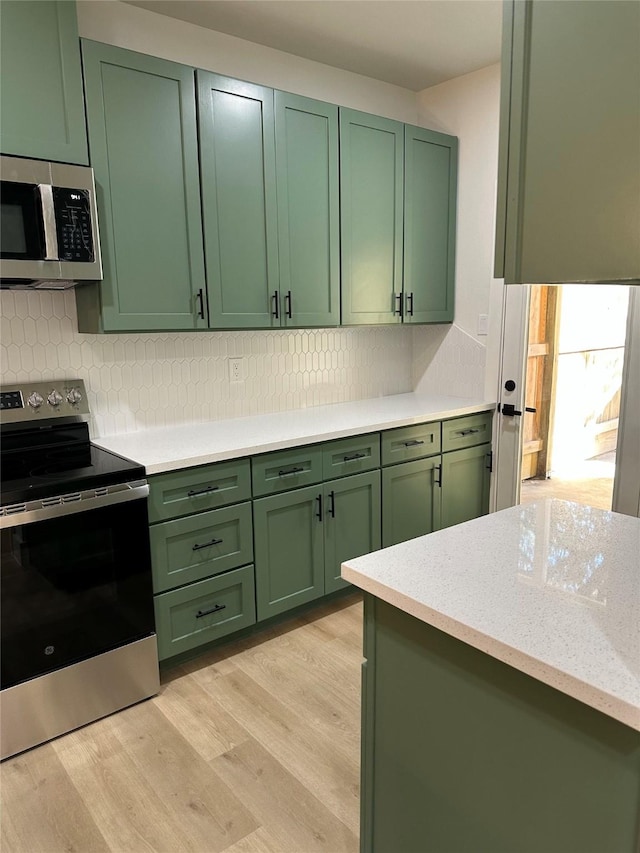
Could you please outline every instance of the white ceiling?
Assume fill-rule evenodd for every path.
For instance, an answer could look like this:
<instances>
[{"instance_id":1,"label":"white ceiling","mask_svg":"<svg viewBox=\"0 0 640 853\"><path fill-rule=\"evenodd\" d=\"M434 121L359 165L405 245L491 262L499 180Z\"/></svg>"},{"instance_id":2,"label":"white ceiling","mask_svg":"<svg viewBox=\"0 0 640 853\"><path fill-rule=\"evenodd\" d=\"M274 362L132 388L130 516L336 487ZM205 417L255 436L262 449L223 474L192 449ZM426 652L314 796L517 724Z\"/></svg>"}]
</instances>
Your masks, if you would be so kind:
<instances>
[{"instance_id":1,"label":"white ceiling","mask_svg":"<svg viewBox=\"0 0 640 853\"><path fill-rule=\"evenodd\" d=\"M263 45L417 91L500 61L501 0L125 0L136 6Z\"/></svg>"}]
</instances>

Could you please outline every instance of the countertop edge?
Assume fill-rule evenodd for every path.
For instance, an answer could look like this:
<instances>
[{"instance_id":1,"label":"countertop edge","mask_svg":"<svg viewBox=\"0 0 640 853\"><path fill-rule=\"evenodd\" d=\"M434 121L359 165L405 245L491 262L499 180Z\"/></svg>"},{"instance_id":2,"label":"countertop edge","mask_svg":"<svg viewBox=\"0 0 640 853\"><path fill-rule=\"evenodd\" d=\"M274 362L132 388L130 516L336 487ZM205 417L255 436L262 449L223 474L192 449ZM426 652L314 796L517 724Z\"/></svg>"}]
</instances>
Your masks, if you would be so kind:
<instances>
[{"instance_id":1,"label":"countertop edge","mask_svg":"<svg viewBox=\"0 0 640 853\"><path fill-rule=\"evenodd\" d=\"M171 454L161 461L144 461L129 444L134 444L144 439L173 431L200 430L210 425L232 430L234 424L258 424L261 417L286 416L288 412L267 413L246 418L233 419L211 422L199 422L117 435L98 436L91 439L94 444L144 466L148 475L153 475L280 450L360 435L432 421L445 420L483 412L496 411L496 401L482 401L466 402L464 398L460 398L462 405L446 409L424 410L415 414L387 419L378 417L375 421L357 422L350 426L317 430L311 433L294 432L281 439L274 439L258 443L241 443L234 445L229 441L229 446L192 456L179 457ZM416 405L429 403L426 398L416 397ZM314 408L302 410L313 414ZM374 398L371 403L376 404L380 398ZM367 401L353 401L358 405ZM392 400L394 395L382 399ZM350 404L335 404L336 407Z\"/></svg>"},{"instance_id":2,"label":"countertop edge","mask_svg":"<svg viewBox=\"0 0 640 853\"><path fill-rule=\"evenodd\" d=\"M611 717L635 730L640 731L640 712L638 708L622 699L539 660L438 611L419 601L351 568L348 563L342 563L341 574L345 580L408 614L469 645L606 715Z\"/></svg>"}]
</instances>

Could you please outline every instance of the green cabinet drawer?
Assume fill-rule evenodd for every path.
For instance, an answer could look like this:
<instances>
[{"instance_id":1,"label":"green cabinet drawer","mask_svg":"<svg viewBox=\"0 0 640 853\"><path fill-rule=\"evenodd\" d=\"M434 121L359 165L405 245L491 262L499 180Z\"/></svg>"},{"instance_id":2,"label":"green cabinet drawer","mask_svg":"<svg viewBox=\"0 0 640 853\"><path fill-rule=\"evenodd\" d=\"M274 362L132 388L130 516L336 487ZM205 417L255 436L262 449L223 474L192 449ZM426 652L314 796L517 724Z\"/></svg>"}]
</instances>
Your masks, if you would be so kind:
<instances>
[{"instance_id":1,"label":"green cabinet drawer","mask_svg":"<svg viewBox=\"0 0 640 853\"><path fill-rule=\"evenodd\" d=\"M483 412L442 422L442 451L445 452L491 442L492 412Z\"/></svg>"},{"instance_id":2,"label":"green cabinet drawer","mask_svg":"<svg viewBox=\"0 0 640 853\"><path fill-rule=\"evenodd\" d=\"M441 448L440 422L431 422L382 432L382 465L385 466L429 456L439 453Z\"/></svg>"},{"instance_id":3,"label":"green cabinet drawer","mask_svg":"<svg viewBox=\"0 0 640 853\"><path fill-rule=\"evenodd\" d=\"M149 499L149 518L151 523L179 517L246 500L251 497L250 473L249 459L243 459L176 471L149 477L150 492Z\"/></svg>"},{"instance_id":4,"label":"green cabinet drawer","mask_svg":"<svg viewBox=\"0 0 640 853\"><path fill-rule=\"evenodd\" d=\"M328 443L323 446L323 480L368 471L380 467L380 434L375 432L370 434L344 439Z\"/></svg>"},{"instance_id":5,"label":"green cabinet drawer","mask_svg":"<svg viewBox=\"0 0 640 853\"><path fill-rule=\"evenodd\" d=\"M156 596L154 600L158 645L159 659L163 660L225 636L255 623L255 590L254 567L250 565Z\"/></svg>"},{"instance_id":6,"label":"green cabinet drawer","mask_svg":"<svg viewBox=\"0 0 640 853\"><path fill-rule=\"evenodd\" d=\"M251 502L244 503L210 511L152 526L150 532L154 593L161 592L253 562L253 540Z\"/></svg>"},{"instance_id":7,"label":"green cabinet drawer","mask_svg":"<svg viewBox=\"0 0 640 853\"><path fill-rule=\"evenodd\" d=\"M322 481L323 464L323 453L321 445L317 445L263 454L252 458L251 463L253 491L254 498L269 495L318 483Z\"/></svg>"}]
</instances>

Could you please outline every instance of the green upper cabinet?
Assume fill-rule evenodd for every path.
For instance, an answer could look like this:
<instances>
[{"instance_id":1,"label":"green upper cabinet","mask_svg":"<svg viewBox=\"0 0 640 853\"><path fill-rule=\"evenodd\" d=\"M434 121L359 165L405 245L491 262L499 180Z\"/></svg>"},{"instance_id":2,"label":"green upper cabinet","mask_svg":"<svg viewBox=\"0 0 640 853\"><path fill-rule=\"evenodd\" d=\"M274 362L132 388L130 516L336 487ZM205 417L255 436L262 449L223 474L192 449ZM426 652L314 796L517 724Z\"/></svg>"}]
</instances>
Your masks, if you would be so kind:
<instances>
[{"instance_id":1,"label":"green upper cabinet","mask_svg":"<svg viewBox=\"0 0 640 853\"><path fill-rule=\"evenodd\" d=\"M500 139L495 274L509 283L640 282L640 3L597 0L569 3L544 0L506 0L504 7Z\"/></svg>"},{"instance_id":2,"label":"green upper cabinet","mask_svg":"<svg viewBox=\"0 0 640 853\"><path fill-rule=\"evenodd\" d=\"M273 106L273 90L198 70L198 92L203 224L211 327L220 329L280 326L277 219Z\"/></svg>"},{"instance_id":3,"label":"green upper cabinet","mask_svg":"<svg viewBox=\"0 0 640 853\"><path fill-rule=\"evenodd\" d=\"M90 41L82 41L90 154L95 173L105 281L75 289L80 332L206 328L206 298L201 227L194 70L171 62Z\"/></svg>"},{"instance_id":4,"label":"green upper cabinet","mask_svg":"<svg viewBox=\"0 0 640 853\"><path fill-rule=\"evenodd\" d=\"M340 113L342 320L344 324L376 324L401 322L402 310L403 180L403 152L404 128L401 123L355 111L341 108Z\"/></svg>"},{"instance_id":5,"label":"green upper cabinet","mask_svg":"<svg viewBox=\"0 0 640 853\"><path fill-rule=\"evenodd\" d=\"M340 321L339 198L338 163L338 108L333 105L278 91L275 95L275 123L279 264L279 309L282 325L298 327L309 326L337 326Z\"/></svg>"},{"instance_id":6,"label":"green upper cabinet","mask_svg":"<svg viewBox=\"0 0 640 853\"><path fill-rule=\"evenodd\" d=\"M458 140L454 137L421 128L405 125L404 221L404 292L403 321L413 323L441 323L453 321L454 309L455 244Z\"/></svg>"},{"instance_id":7,"label":"green upper cabinet","mask_svg":"<svg viewBox=\"0 0 640 853\"><path fill-rule=\"evenodd\" d=\"M88 164L80 53L75 3L68 0L42 2L19 0L3 0L0 10L0 153L25 157L81 164Z\"/></svg>"}]
</instances>

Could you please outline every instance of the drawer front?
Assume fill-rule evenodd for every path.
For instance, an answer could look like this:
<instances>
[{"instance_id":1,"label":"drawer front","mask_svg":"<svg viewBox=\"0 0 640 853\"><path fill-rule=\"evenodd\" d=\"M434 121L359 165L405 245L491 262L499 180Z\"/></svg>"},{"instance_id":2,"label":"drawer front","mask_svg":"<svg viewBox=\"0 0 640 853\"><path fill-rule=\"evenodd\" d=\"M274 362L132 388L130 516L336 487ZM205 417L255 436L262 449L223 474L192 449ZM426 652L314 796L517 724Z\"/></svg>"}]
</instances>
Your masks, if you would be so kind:
<instances>
[{"instance_id":1,"label":"drawer front","mask_svg":"<svg viewBox=\"0 0 640 853\"><path fill-rule=\"evenodd\" d=\"M323 446L323 479L328 480L343 476L368 471L380 467L380 433L372 433L371 434L329 442Z\"/></svg>"},{"instance_id":2,"label":"drawer front","mask_svg":"<svg viewBox=\"0 0 640 853\"><path fill-rule=\"evenodd\" d=\"M250 499L251 493L249 459L242 459L150 476L149 516L150 522L164 521Z\"/></svg>"},{"instance_id":3,"label":"drawer front","mask_svg":"<svg viewBox=\"0 0 640 853\"><path fill-rule=\"evenodd\" d=\"M202 513L152 526L150 531L154 593L162 592L253 562L253 540L251 502Z\"/></svg>"},{"instance_id":4,"label":"drawer front","mask_svg":"<svg viewBox=\"0 0 640 853\"><path fill-rule=\"evenodd\" d=\"M251 565L156 596L154 600L158 643L159 660L163 660L197 647L255 623L255 592L254 569Z\"/></svg>"},{"instance_id":5,"label":"drawer front","mask_svg":"<svg viewBox=\"0 0 640 853\"><path fill-rule=\"evenodd\" d=\"M322 481L322 445L311 446L264 454L251 458L253 492L254 498L269 495L318 483Z\"/></svg>"},{"instance_id":6,"label":"drawer front","mask_svg":"<svg viewBox=\"0 0 640 853\"><path fill-rule=\"evenodd\" d=\"M441 446L441 425L438 421L386 431L382 433L382 462L384 466L434 455L440 452Z\"/></svg>"},{"instance_id":7,"label":"drawer front","mask_svg":"<svg viewBox=\"0 0 640 853\"><path fill-rule=\"evenodd\" d=\"M486 443L490 443L492 438L492 412L482 412L475 414L442 422L442 448L443 452L460 449Z\"/></svg>"}]
</instances>

